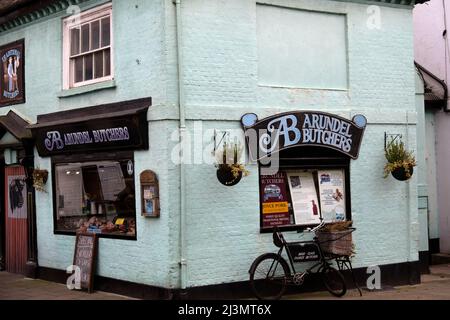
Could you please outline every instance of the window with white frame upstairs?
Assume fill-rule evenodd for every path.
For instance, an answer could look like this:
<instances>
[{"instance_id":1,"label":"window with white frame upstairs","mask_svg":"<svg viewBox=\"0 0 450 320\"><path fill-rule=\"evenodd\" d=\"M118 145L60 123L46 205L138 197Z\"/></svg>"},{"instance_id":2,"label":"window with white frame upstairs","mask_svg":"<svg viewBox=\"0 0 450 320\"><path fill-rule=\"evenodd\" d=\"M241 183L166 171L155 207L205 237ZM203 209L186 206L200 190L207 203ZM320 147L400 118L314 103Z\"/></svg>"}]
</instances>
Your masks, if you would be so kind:
<instances>
[{"instance_id":1,"label":"window with white frame upstairs","mask_svg":"<svg viewBox=\"0 0 450 320\"><path fill-rule=\"evenodd\" d=\"M112 3L104 5L82 12L78 15L72 15L65 19L63 23L64 31L63 40L64 46L63 50L64 82L64 90L101 82L112 80L114 76L113 59L113 43L112 12Z\"/></svg>"}]
</instances>

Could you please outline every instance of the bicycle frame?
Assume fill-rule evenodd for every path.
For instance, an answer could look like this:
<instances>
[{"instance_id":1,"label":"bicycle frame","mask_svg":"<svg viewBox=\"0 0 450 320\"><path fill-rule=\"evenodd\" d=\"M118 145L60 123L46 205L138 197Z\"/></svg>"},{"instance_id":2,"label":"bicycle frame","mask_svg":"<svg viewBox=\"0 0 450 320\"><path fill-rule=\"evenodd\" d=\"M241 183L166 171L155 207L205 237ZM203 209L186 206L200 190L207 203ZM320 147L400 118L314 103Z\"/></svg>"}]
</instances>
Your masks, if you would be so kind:
<instances>
[{"instance_id":1,"label":"bicycle frame","mask_svg":"<svg viewBox=\"0 0 450 320\"><path fill-rule=\"evenodd\" d=\"M315 236L313 240L308 241L290 242L286 241L281 233L277 231L275 231L277 235L281 241L281 246L278 251L277 255L281 257L284 250L286 251L288 258L291 271L293 271L293 275L297 274L297 271L295 267L295 263L304 263L317 261L314 265L304 271L306 274L317 273L312 271L318 267L322 267L330 264L325 257L319 242L317 240ZM318 258L309 260L305 259L302 261L295 261L295 257L292 253L290 246L300 246L298 247L305 246L314 247L318 254ZM321 269L319 268L317 272Z\"/></svg>"}]
</instances>

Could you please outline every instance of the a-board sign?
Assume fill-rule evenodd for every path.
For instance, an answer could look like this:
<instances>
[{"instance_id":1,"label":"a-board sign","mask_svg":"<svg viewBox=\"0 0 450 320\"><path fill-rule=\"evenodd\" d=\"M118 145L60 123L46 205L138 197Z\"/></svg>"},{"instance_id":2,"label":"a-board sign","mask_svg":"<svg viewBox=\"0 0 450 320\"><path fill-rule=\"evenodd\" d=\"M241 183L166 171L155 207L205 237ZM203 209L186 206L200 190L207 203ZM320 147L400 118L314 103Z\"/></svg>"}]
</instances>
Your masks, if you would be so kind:
<instances>
[{"instance_id":1,"label":"a-board sign","mask_svg":"<svg viewBox=\"0 0 450 320\"><path fill-rule=\"evenodd\" d=\"M90 294L93 290L93 283L95 271L97 255L98 245L98 239L96 234L92 234L78 233L76 239L76 243L75 248L73 266L80 268L81 282L80 280L81 289L87 289Z\"/></svg>"}]
</instances>

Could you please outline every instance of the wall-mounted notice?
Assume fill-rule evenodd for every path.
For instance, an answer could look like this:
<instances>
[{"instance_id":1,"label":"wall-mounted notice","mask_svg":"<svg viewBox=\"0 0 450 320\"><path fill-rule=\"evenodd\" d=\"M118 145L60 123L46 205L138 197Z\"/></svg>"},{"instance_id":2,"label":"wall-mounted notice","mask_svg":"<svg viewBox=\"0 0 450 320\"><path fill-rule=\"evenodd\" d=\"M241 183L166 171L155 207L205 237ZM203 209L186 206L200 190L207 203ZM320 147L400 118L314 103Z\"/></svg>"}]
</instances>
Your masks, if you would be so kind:
<instances>
[{"instance_id":1,"label":"wall-mounted notice","mask_svg":"<svg viewBox=\"0 0 450 320\"><path fill-rule=\"evenodd\" d=\"M296 225L305 225L320 224L320 211L317 193L312 172L293 171L288 173L288 178L292 201L294 210L295 222Z\"/></svg>"},{"instance_id":2,"label":"wall-mounted notice","mask_svg":"<svg viewBox=\"0 0 450 320\"><path fill-rule=\"evenodd\" d=\"M322 214L324 219L326 222L339 221L345 221L346 217L346 206L345 183L345 174L344 170L323 170L318 172L319 186L319 190Z\"/></svg>"}]
</instances>

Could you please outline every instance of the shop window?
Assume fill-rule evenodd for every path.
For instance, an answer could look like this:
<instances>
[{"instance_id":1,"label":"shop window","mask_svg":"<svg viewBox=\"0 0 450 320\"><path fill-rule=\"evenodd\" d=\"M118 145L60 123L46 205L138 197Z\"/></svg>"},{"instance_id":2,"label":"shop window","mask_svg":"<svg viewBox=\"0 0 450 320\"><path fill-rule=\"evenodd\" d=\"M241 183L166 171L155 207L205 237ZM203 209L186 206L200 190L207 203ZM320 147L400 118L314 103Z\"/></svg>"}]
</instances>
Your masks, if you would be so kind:
<instances>
[{"instance_id":1,"label":"shop window","mask_svg":"<svg viewBox=\"0 0 450 320\"><path fill-rule=\"evenodd\" d=\"M261 231L271 232L275 226L285 230L300 230L319 225L322 219L327 222L351 220L350 186L349 177L349 159L330 149L309 147L293 148L280 153L280 170L274 175L262 175L263 170L260 170Z\"/></svg>"},{"instance_id":2,"label":"shop window","mask_svg":"<svg viewBox=\"0 0 450 320\"><path fill-rule=\"evenodd\" d=\"M134 167L132 159L124 159L122 160L100 160L72 162L62 162L54 163L55 205L56 209L55 216L55 233L72 234L79 232L91 232L99 234L104 237L123 237L136 238L136 209L134 172L129 171Z\"/></svg>"},{"instance_id":3,"label":"shop window","mask_svg":"<svg viewBox=\"0 0 450 320\"><path fill-rule=\"evenodd\" d=\"M63 37L64 47L63 53L64 65L64 89L68 89L72 88L96 83L113 79L113 48L112 25L112 5L108 4L82 13L80 17L71 16L64 20L64 33Z\"/></svg>"}]
</instances>

